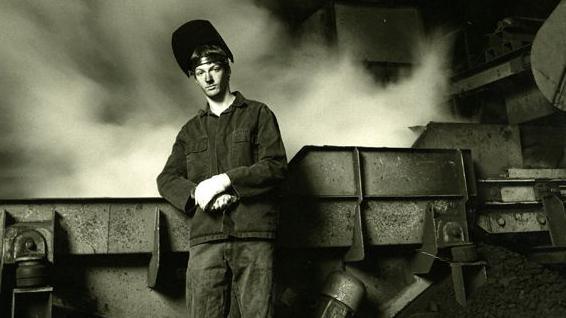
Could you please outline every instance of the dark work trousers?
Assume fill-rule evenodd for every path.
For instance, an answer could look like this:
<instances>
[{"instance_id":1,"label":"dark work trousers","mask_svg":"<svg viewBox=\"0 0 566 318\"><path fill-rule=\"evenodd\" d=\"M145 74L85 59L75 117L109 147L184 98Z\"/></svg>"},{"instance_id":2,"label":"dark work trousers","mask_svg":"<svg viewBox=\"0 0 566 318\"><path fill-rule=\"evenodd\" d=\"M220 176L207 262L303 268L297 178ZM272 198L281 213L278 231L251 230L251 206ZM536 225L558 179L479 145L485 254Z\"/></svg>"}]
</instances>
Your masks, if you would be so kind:
<instances>
[{"instance_id":1,"label":"dark work trousers","mask_svg":"<svg viewBox=\"0 0 566 318\"><path fill-rule=\"evenodd\" d=\"M231 307L240 309L241 318L260 318L273 317L272 291L273 279L274 242L269 240L235 240L204 243L190 248L186 284L186 301L190 318L221 318L228 317L232 287L238 305Z\"/></svg>"}]
</instances>

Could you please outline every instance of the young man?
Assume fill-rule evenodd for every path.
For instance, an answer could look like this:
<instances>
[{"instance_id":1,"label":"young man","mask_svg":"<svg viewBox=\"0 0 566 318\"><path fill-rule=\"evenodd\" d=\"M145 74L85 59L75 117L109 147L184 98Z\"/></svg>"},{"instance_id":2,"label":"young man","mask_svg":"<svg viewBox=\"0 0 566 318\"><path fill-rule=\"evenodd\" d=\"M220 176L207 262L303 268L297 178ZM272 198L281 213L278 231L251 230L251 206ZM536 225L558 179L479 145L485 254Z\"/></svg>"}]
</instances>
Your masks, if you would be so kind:
<instances>
[{"instance_id":1,"label":"young man","mask_svg":"<svg viewBox=\"0 0 566 318\"><path fill-rule=\"evenodd\" d=\"M173 33L172 44L175 57L181 68L190 77L191 75L204 94L208 104L182 127L175 141L172 151L157 181L160 194L174 206L192 216L189 257L186 285L186 298L190 317L201 318L227 317L232 288L242 317L271 317L273 313L272 302L272 275L275 231L277 222L276 189L285 176L287 165L286 156L275 116L265 104L247 99L239 92L232 92L229 85L231 72L229 61L234 59L228 47L211 24L204 20L193 20L184 24Z\"/></svg>"}]
</instances>

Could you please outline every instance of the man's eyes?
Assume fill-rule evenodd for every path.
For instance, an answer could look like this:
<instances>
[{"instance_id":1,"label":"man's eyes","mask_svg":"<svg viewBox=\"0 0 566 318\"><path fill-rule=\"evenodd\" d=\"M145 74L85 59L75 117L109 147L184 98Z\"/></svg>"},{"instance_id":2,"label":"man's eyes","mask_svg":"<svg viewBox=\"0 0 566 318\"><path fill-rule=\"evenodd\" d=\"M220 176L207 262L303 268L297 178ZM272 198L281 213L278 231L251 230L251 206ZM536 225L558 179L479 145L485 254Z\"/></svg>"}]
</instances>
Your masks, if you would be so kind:
<instances>
[{"instance_id":1,"label":"man's eyes","mask_svg":"<svg viewBox=\"0 0 566 318\"><path fill-rule=\"evenodd\" d=\"M217 72L221 72L222 70L222 68L220 67L214 67L210 69L210 71ZM197 76L201 76L205 74L205 71L201 71L203 70L200 71L196 71L195 74Z\"/></svg>"}]
</instances>

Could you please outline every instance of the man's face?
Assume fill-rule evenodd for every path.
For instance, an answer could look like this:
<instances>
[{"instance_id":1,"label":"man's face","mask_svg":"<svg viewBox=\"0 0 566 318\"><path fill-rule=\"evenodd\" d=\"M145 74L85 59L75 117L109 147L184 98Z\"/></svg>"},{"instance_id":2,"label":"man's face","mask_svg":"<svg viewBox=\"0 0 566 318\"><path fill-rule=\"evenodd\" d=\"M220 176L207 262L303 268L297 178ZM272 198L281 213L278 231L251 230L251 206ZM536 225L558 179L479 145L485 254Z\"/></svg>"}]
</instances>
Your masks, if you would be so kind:
<instances>
[{"instance_id":1,"label":"man's face","mask_svg":"<svg viewBox=\"0 0 566 318\"><path fill-rule=\"evenodd\" d=\"M194 76L196 81L199 86L208 97L212 98L219 97L223 96L226 91L228 87L229 79L229 72L227 72L224 66L217 63L211 62L204 64L200 65L195 68Z\"/></svg>"}]
</instances>

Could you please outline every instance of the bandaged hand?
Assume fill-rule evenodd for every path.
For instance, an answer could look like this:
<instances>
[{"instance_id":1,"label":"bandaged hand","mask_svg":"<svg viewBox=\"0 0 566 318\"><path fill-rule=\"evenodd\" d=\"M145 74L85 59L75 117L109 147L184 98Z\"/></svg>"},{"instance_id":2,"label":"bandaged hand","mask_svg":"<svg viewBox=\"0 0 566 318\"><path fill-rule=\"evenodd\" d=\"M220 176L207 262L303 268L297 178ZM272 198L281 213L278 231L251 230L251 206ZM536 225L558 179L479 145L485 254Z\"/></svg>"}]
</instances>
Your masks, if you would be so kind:
<instances>
[{"instance_id":1,"label":"bandaged hand","mask_svg":"<svg viewBox=\"0 0 566 318\"><path fill-rule=\"evenodd\" d=\"M221 194L214 199L212 204L209 204L209 210L212 211L216 211L221 210L229 206L238 201L238 198L235 196L230 194L224 193L225 194Z\"/></svg>"},{"instance_id":2,"label":"bandaged hand","mask_svg":"<svg viewBox=\"0 0 566 318\"><path fill-rule=\"evenodd\" d=\"M198 205L204 210L213 198L217 195L225 191L231 184L229 177L225 174L220 174L212 177L203 181L198 184L195 190L195 200Z\"/></svg>"}]
</instances>

